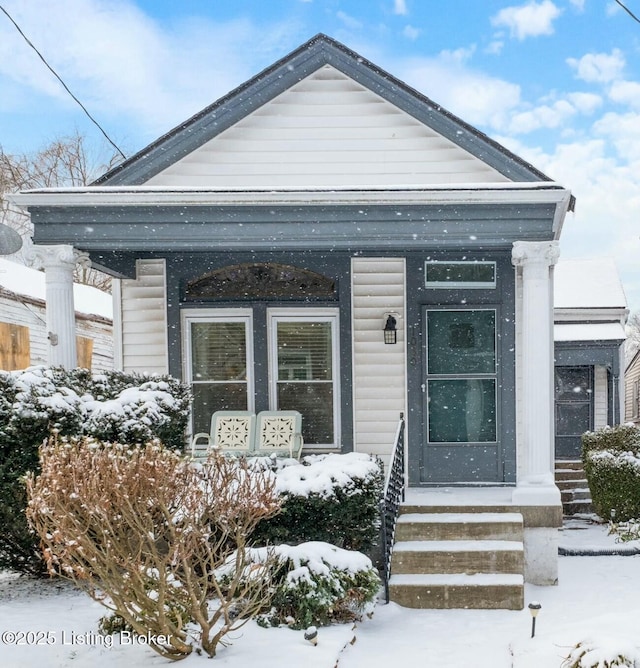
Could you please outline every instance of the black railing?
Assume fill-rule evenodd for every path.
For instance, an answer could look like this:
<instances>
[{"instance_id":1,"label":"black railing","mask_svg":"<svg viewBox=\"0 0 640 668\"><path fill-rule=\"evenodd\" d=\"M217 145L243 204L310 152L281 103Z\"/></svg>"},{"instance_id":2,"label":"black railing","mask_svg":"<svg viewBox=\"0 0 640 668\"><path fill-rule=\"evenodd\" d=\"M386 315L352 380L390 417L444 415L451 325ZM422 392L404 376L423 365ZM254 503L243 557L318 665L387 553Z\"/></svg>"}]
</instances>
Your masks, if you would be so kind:
<instances>
[{"instance_id":1,"label":"black railing","mask_svg":"<svg viewBox=\"0 0 640 668\"><path fill-rule=\"evenodd\" d=\"M391 566L391 558L394 542L396 523L401 503L405 499L405 423L404 416L401 412L389 467L387 473L383 495L380 505L381 521L381 552L383 585L386 603L389 603L389 582Z\"/></svg>"}]
</instances>

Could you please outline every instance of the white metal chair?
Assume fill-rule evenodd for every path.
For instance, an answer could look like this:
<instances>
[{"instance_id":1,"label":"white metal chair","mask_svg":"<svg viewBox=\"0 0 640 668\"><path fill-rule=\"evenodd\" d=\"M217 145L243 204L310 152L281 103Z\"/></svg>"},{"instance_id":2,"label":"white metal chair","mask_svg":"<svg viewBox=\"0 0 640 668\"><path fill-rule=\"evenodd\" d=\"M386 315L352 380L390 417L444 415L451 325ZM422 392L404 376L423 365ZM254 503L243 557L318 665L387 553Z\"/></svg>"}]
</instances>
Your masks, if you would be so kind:
<instances>
[{"instance_id":1,"label":"white metal chair","mask_svg":"<svg viewBox=\"0 0 640 668\"><path fill-rule=\"evenodd\" d=\"M201 432L194 435L191 442L192 459L199 459L206 458L212 448L218 449L221 453L248 454L254 446L256 417L252 411L217 411L212 414L210 433Z\"/></svg>"},{"instance_id":2,"label":"white metal chair","mask_svg":"<svg viewBox=\"0 0 640 668\"><path fill-rule=\"evenodd\" d=\"M286 454L299 460L302 451L303 439L301 431L302 417L298 411L286 410L279 411L262 411L257 414L254 451L259 455Z\"/></svg>"}]
</instances>

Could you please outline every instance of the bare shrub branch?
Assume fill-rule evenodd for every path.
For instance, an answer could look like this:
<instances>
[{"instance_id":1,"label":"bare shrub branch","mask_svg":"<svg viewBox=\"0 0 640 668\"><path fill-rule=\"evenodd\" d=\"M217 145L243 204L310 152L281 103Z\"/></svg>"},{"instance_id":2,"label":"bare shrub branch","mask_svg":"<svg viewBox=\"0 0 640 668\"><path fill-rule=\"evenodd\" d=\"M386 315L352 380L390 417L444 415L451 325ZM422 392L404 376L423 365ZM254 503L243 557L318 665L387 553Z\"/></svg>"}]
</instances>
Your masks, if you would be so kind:
<instances>
[{"instance_id":1,"label":"bare shrub branch","mask_svg":"<svg viewBox=\"0 0 640 668\"><path fill-rule=\"evenodd\" d=\"M49 571L70 578L96 600L122 617L137 633L167 637L167 642L149 643L159 654L172 659L184 658L195 647L214 657L218 643L262 609L268 596L270 564L262 565L251 582L247 582L246 568L257 568L246 555L250 534L260 520L273 516L281 509L273 478L269 473L249 470L245 461L215 457L196 467L177 454L153 443L135 447L101 443L89 438L51 441L41 450L41 475L27 477L28 519L41 539ZM214 575L233 557L238 561L223 590Z\"/></svg>"}]
</instances>

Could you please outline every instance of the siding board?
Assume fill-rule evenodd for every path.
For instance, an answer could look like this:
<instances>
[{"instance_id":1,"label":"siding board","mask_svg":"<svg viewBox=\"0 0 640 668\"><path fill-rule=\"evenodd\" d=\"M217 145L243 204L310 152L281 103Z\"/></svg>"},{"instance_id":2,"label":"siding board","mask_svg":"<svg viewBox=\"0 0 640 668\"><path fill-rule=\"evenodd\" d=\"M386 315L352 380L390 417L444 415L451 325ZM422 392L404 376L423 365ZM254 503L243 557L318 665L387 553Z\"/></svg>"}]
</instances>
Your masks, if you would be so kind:
<instances>
[{"instance_id":1,"label":"siding board","mask_svg":"<svg viewBox=\"0 0 640 668\"><path fill-rule=\"evenodd\" d=\"M354 441L356 450L378 455L386 462L392 447L400 412L406 412L406 379L404 329L405 307L405 263L403 258L352 258L352 318L354 373ZM398 312L398 343L394 345L385 345L383 339L384 312Z\"/></svg>"},{"instance_id":2,"label":"siding board","mask_svg":"<svg viewBox=\"0 0 640 668\"><path fill-rule=\"evenodd\" d=\"M125 372L142 372L163 374L168 373L168 354L167 341L165 267L165 259L138 260L136 264L136 279L121 280L121 331L122 365Z\"/></svg>"}]
</instances>

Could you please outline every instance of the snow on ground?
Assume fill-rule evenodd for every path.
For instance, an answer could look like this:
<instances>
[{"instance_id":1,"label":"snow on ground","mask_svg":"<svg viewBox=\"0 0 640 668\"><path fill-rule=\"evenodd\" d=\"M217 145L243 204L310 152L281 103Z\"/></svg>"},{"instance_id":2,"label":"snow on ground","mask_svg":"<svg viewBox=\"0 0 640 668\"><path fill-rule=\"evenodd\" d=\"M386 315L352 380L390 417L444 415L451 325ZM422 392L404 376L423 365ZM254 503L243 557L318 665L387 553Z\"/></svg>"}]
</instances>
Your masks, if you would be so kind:
<instances>
[{"instance_id":1,"label":"snow on ground","mask_svg":"<svg viewBox=\"0 0 640 668\"><path fill-rule=\"evenodd\" d=\"M624 556L559 557L560 584L554 588L526 585L525 604L535 600L543 605L537 619L536 636L531 638L531 617L527 608L521 611L414 610L378 603L371 620L319 629L317 647L304 640L303 632L286 629L263 629L251 622L233 635L231 646L220 649L212 665L239 668L364 668L415 667L446 668L560 668L563 659L577 642L590 640L600 647L636 646L640 661L640 637L637 626L640 615L640 555ZM0 640L3 632L51 631L52 645L29 646L0 643L0 665L10 668L32 668L42 666L54 668L120 668L162 666L171 664L143 646L115 644L109 648L97 638L96 625L104 610L66 582L51 580L39 582L6 574L0 576ZM576 521L562 532L561 545L605 549L617 546L604 525ZM185 667L203 665L204 657L192 656L179 664ZM86 638L90 644L80 644Z\"/></svg>"}]
</instances>

